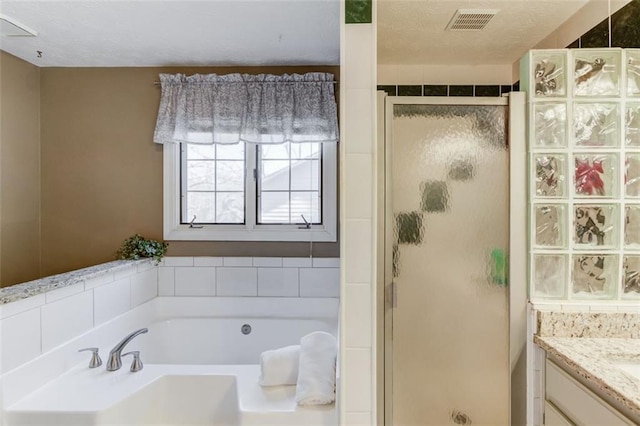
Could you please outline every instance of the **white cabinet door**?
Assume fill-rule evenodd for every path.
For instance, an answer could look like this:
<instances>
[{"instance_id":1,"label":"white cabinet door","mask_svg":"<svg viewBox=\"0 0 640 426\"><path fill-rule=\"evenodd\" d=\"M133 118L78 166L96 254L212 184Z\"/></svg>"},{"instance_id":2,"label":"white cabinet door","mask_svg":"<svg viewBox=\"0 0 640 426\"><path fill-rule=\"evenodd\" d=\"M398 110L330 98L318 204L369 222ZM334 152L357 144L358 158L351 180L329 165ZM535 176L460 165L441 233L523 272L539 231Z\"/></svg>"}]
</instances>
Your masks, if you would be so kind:
<instances>
[{"instance_id":1,"label":"white cabinet door","mask_svg":"<svg viewBox=\"0 0 640 426\"><path fill-rule=\"evenodd\" d=\"M545 400L544 426L574 426L574 424L570 421L554 406L549 402Z\"/></svg>"},{"instance_id":2,"label":"white cabinet door","mask_svg":"<svg viewBox=\"0 0 640 426\"><path fill-rule=\"evenodd\" d=\"M604 425L611 426L636 424L628 419L598 396L576 380L554 363L547 359L546 366L546 400L550 402L568 418L577 425Z\"/></svg>"}]
</instances>

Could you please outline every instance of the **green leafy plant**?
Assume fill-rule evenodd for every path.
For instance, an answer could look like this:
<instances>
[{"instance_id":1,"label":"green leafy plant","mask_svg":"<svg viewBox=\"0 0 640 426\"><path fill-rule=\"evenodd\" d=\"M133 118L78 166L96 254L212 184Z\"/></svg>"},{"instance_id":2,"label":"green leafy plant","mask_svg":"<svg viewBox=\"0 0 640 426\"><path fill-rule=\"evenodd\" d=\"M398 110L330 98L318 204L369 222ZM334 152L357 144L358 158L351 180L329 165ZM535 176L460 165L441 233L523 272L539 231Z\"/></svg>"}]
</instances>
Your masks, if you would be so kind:
<instances>
[{"instance_id":1,"label":"green leafy plant","mask_svg":"<svg viewBox=\"0 0 640 426\"><path fill-rule=\"evenodd\" d=\"M143 258L153 258L157 265L165 254L168 247L168 243L147 239L138 234L136 234L124 240L122 247L116 252L117 259L128 260L137 260Z\"/></svg>"}]
</instances>

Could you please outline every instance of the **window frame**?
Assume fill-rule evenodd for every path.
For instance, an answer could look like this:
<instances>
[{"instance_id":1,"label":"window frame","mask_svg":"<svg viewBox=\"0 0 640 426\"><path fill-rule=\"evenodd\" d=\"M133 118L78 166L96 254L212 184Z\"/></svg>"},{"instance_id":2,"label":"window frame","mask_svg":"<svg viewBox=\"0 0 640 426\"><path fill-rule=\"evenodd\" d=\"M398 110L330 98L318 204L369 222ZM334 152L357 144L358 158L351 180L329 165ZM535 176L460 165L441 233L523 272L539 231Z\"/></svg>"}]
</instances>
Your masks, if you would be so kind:
<instances>
[{"instance_id":1,"label":"window frame","mask_svg":"<svg viewBox=\"0 0 640 426\"><path fill-rule=\"evenodd\" d=\"M245 149L245 224L202 224L192 227L187 223L181 223L182 198L181 189L181 153L182 145L177 143L164 143L163 151L163 239L170 241L278 241L287 242L304 241L337 242L337 163L338 147L337 143L322 143L322 224L311 225L311 229L301 228L302 224L257 224L257 171L257 154L256 145L248 143Z\"/></svg>"}]
</instances>

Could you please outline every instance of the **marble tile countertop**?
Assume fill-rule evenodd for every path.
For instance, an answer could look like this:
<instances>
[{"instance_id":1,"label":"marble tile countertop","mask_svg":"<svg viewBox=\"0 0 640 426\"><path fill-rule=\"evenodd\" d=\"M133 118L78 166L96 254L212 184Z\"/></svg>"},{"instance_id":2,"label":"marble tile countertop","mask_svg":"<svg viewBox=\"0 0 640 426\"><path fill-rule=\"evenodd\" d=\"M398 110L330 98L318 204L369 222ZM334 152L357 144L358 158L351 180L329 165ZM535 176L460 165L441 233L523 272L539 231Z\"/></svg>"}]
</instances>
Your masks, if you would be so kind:
<instances>
[{"instance_id":1,"label":"marble tile countertop","mask_svg":"<svg viewBox=\"0 0 640 426\"><path fill-rule=\"evenodd\" d=\"M634 421L640 421L640 379L618 368L615 363L640 363L640 313L574 313L538 312L537 331L533 341L566 370L572 372L591 388L623 408Z\"/></svg>"},{"instance_id":2,"label":"marble tile countertop","mask_svg":"<svg viewBox=\"0 0 640 426\"><path fill-rule=\"evenodd\" d=\"M0 305L6 304L31 297L43 293L75 284L88 279L94 278L107 273L124 269L129 267L154 261L150 259L134 260L119 260L93 266L69 272L51 276L3 288L0 288Z\"/></svg>"}]
</instances>

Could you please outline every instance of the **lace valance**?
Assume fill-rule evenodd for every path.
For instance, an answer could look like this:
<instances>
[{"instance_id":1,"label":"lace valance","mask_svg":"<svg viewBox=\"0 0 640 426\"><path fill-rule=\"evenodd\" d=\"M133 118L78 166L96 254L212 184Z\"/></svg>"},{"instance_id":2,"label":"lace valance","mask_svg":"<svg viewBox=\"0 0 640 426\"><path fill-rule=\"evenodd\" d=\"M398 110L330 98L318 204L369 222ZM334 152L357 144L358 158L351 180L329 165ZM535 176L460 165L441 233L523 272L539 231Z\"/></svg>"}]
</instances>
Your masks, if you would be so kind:
<instances>
[{"instance_id":1,"label":"lace valance","mask_svg":"<svg viewBox=\"0 0 640 426\"><path fill-rule=\"evenodd\" d=\"M274 75L262 74L258 75L240 74L217 75L213 74L206 75L160 74L161 97L154 137L156 143L234 144L240 142L264 144L315 142L336 142L339 136L333 74L327 73L306 73L308 74Z\"/></svg>"}]
</instances>

